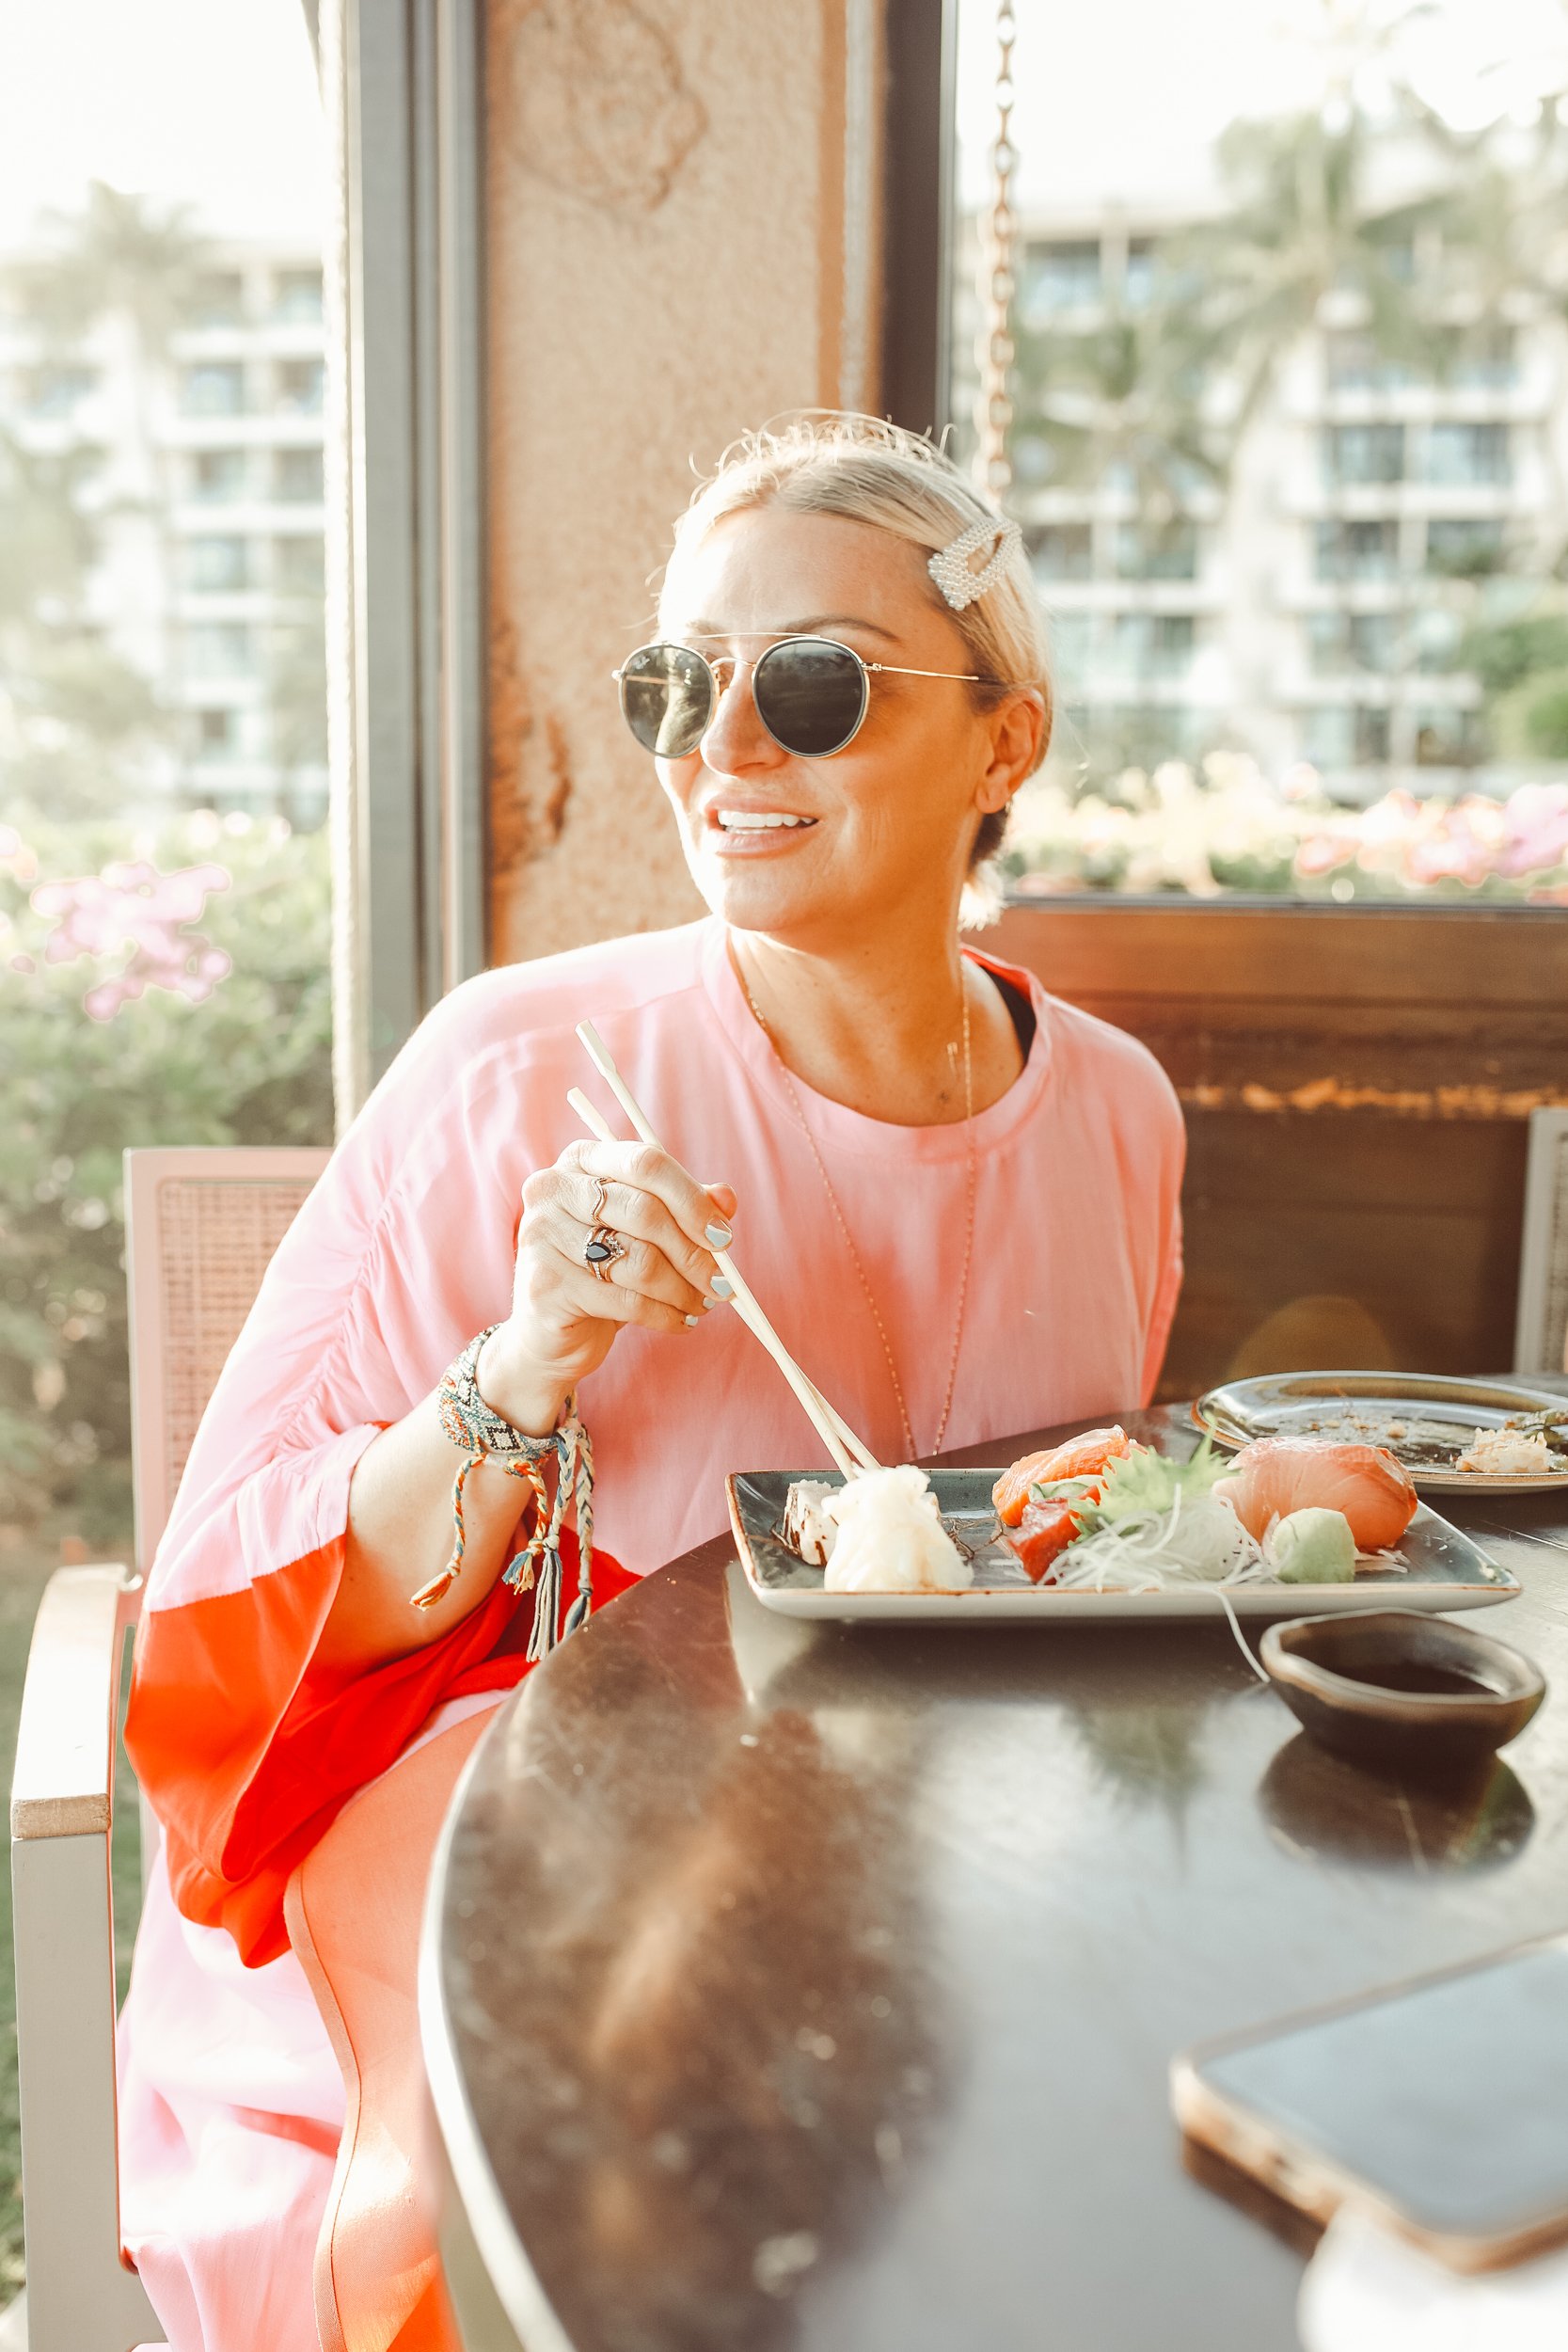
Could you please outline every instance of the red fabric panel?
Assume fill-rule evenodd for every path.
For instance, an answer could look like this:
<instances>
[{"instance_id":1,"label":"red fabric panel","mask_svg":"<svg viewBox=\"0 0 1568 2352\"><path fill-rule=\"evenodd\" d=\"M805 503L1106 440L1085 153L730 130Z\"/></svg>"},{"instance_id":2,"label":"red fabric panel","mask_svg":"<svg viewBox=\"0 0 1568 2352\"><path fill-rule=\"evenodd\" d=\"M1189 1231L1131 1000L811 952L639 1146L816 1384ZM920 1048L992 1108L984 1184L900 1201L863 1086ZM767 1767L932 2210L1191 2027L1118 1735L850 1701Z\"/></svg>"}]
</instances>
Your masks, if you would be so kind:
<instances>
[{"instance_id":1,"label":"red fabric panel","mask_svg":"<svg viewBox=\"0 0 1568 2352\"><path fill-rule=\"evenodd\" d=\"M200 1924L228 1928L247 1965L262 1965L287 1948L281 1899L288 1878L354 1793L388 1769L439 1705L453 1697L514 1685L525 1674L534 1599L499 1582L471 1614L441 1638L347 1682L313 1680L309 1662L341 1571L341 1540L261 1577L239 1593L147 1613L140 1626L126 1730L126 1749L164 1828L172 1892L182 1914ZM594 1592L600 1605L636 1581L608 1553L594 1553ZM568 1530L562 1537L562 1611L576 1595L576 1540Z\"/></svg>"}]
</instances>

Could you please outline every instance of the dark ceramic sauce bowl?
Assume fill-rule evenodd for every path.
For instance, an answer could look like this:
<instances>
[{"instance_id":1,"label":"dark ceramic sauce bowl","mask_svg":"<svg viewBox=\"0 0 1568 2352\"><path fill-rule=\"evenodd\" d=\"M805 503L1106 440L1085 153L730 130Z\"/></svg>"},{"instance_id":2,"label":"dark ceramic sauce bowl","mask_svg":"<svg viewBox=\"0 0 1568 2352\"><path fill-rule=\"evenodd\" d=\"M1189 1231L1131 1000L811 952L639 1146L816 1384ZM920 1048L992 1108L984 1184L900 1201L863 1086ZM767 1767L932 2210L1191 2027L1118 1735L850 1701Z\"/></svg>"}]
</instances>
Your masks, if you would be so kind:
<instances>
[{"instance_id":1,"label":"dark ceramic sauce bowl","mask_svg":"<svg viewBox=\"0 0 1568 2352\"><path fill-rule=\"evenodd\" d=\"M1533 1663L1509 1645L1437 1616L1412 1611L1382 1610L1291 1620L1269 1627L1259 1645L1259 1657L1277 1692L1313 1739L1354 1762L1386 1770L1465 1771L1518 1736L1532 1719L1545 1695L1545 1680Z\"/></svg>"}]
</instances>

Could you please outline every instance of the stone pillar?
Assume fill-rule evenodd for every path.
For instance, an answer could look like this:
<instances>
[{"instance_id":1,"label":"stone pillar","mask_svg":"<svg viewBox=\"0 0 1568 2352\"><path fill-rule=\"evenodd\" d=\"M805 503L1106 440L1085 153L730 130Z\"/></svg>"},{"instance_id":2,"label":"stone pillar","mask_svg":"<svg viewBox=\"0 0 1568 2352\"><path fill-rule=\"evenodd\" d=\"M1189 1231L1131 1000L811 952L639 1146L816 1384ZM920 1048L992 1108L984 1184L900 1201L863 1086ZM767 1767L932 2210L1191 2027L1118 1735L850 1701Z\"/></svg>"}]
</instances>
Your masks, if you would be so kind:
<instances>
[{"instance_id":1,"label":"stone pillar","mask_svg":"<svg viewBox=\"0 0 1568 2352\"><path fill-rule=\"evenodd\" d=\"M597 938L679 922L700 910L651 766L620 722L611 671L648 632L656 576L694 479L738 432L798 405L877 405L881 0L487 0L487 162L490 905L493 962L543 955Z\"/></svg>"}]
</instances>

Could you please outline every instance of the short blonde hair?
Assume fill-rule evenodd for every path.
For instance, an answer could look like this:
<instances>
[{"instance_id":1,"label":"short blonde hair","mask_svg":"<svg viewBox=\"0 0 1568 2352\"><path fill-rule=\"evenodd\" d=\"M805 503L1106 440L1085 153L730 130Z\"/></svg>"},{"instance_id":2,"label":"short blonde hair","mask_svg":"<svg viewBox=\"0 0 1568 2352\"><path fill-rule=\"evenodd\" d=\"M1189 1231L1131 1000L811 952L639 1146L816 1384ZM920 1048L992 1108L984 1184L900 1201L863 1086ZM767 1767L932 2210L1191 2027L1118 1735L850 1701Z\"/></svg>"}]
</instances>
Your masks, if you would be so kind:
<instances>
[{"instance_id":1,"label":"short blonde hair","mask_svg":"<svg viewBox=\"0 0 1568 2352\"><path fill-rule=\"evenodd\" d=\"M869 524L933 555L975 523L1002 520L998 511L937 444L885 421L850 412L804 410L741 437L724 452L712 474L700 484L675 532L674 558L698 542L723 517L747 509L775 505L796 512L830 515ZM1044 698L1045 719L1036 766L1050 745L1053 707L1046 626L1025 551L1014 539L995 584L961 611L954 611L927 575L931 602L953 621L982 682L970 690L983 707L1009 689L1031 687ZM1006 811L984 818L974 843L974 866L996 855L1006 830Z\"/></svg>"}]
</instances>

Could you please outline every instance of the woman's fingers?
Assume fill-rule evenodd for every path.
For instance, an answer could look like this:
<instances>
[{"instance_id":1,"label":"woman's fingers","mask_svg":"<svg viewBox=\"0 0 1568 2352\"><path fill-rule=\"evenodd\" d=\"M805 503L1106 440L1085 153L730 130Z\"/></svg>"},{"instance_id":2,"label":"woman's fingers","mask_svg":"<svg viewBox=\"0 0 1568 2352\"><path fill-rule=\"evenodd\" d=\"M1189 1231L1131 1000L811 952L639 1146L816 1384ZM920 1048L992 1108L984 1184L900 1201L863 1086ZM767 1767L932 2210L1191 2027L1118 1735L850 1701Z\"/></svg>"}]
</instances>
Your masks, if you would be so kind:
<instances>
[{"instance_id":1,"label":"woman's fingers","mask_svg":"<svg viewBox=\"0 0 1568 2352\"><path fill-rule=\"evenodd\" d=\"M684 1332L693 1327L702 1317L702 1295L682 1284L664 1261L664 1278L660 1287L646 1287L632 1280L624 1258L610 1263L609 1279L600 1279L588 1268L566 1262L561 1268L560 1297L570 1313L583 1318L658 1331ZM679 1289L681 1299L665 1295Z\"/></svg>"},{"instance_id":2,"label":"woman's fingers","mask_svg":"<svg viewBox=\"0 0 1568 2352\"><path fill-rule=\"evenodd\" d=\"M613 1327L633 1325L655 1331L682 1332L699 1323L706 1307L729 1293L712 1254L727 1245L735 1198L725 1187L704 1188L665 1152L645 1145L584 1141L570 1146L554 1167L537 1171L525 1181L514 1291L514 1317L535 1356L556 1367L592 1369L602 1360ZM622 1247L600 1277L584 1254L594 1226L613 1232Z\"/></svg>"},{"instance_id":3,"label":"woman's fingers","mask_svg":"<svg viewBox=\"0 0 1568 2352\"><path fill-rule=\"evenodd\" d=\"M705 1297L713 1295L705 1285L713 1275L712 1261L692 1250L667 1216L664 1220L669 1238L683 1263L673 1263L664 1248L607 1214L601 1221L614 1232L622 1246L620 1253L607 1263L608 1281L600 1281L584 1256L593 1227L576 1217L560 1199L542 1214L542 1235L568 1267L585 1272L601 1289L621 1288L659 1302L677 1311L681 1316L702 1313ZM653 1225L659 1221L646 1207L637 1213L641 1223ZM695 1279L683 1269L689 1262Z\"/></svg>"},{"instance_id":4,"label":"woman's fingers","mask_svg":"<svg viewBox=\"0 0 1568 2352\"><path fill-rule=\"evenodd\" d=\"M572 1145L556 1166L563 1183L570 1185L573 1211L589 1222L613 1222L608 1216L594 1217L595 1180L618 1188L621 1200L632 1192L658 1201L690 1248L709 1259L712 1249L727 1246L729 1221L706 1188L699 1184L681 1165L657 1147L641 1144L602 1143L591 1140Z\"/></svg>"},{"instance_id":5,"label":"woman's fingers","mask_svg":"<svg viewBox=\"0 0 1568 2352\"><path fill-rule=\"evenodd\" d=\"M702 1292L710 1291L717 1270L711 1248L692 1243L659 1195L619 1182L602 1182L603 1204L594 1177L575 1172L563 1177L553 1207L581 1228L583 1240L595 1223L608 1227L629 1244L641 1243L657 1251L690 1284Z\"/></svg>"}]
</instances>

